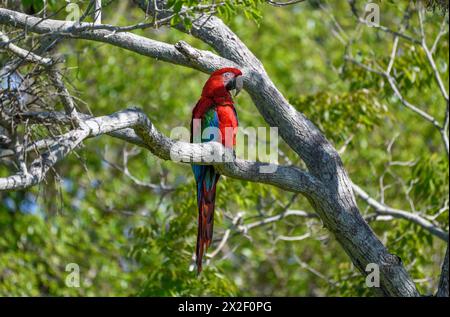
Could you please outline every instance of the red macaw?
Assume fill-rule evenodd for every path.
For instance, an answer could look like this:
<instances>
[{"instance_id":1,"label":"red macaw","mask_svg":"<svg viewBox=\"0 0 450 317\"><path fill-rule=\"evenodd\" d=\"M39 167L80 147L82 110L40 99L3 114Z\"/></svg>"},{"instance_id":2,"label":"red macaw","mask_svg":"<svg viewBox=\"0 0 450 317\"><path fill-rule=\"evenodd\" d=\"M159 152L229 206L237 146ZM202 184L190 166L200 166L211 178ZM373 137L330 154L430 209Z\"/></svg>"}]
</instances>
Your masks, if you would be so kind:
<instances>
[{"instance_id":1,"label":"red macaw","mask_svg":"<svg viewBox=\"0 0 450 317\"><path fill-rule=\"evenodd\" d=\"M221 142L225 147L235 147L235 138L238 125L238 119L233 100L230 91L235 90L235 97L243 87L242 73L239 69L233 68L222 68L212 73L210 77L204 85L201 97L192 112L191 131L191 142L206 142L213 141ZM215 170L213 166L193 164L192 167L196 181L197 189L198 221L198 229L196 251L197 272L200 273L202 269L202 259L204 253L212 242L216 185L220 176ZM214 128L221 133L213 134ZM232 138L228 137L230 129L232 132ZM208 134L207 136L201 134Z\"/></svg>"}]
</instances>

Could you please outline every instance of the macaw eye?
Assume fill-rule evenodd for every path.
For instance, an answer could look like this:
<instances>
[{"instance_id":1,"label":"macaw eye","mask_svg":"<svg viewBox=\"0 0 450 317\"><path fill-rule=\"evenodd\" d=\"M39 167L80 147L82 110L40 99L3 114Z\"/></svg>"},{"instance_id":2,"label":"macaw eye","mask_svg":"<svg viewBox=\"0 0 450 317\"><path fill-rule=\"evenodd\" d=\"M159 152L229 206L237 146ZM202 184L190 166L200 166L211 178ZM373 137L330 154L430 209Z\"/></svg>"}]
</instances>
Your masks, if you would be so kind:
<instances>
[{"instance_id":1,"label":"macaw eye","mask_svg":"<svg viewBox=\"0 0 450 317\"><path fill-rule=\"evenodd\" d=\"M233 78L234 76L234 74L230 72L227 72L222 75L225 82L226 82Z\"/></svg>"}]
</instances>

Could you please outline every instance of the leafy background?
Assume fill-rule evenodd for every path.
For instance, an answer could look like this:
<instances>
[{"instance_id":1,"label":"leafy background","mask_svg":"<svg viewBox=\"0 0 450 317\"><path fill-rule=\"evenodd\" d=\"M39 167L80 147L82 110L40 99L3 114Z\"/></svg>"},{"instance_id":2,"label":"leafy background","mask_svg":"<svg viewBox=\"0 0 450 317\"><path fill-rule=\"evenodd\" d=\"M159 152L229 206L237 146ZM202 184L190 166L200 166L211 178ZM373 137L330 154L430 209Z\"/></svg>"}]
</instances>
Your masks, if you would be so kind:
<instances>
[{"instance_id":1,"label":"leafy background","mask_svg":"<svg viewBox=\"0 0 450 317\"><path fill-rule=\"evenodd\" d=\"M147 152L135 151L128 164L130 172L141 181L173 186L174 190L164 194L136 184L121 171L123 150L133 151L132 146L105 136L91 140L57 166L44 183L24 191L0 193L0 295L19 296L168 296L231 295L254 296L351 296L372 295L342 249L317 219L287 217L281 221L253 229L246 234L233 234L223 251L211 260L200 276L189 270L196 239L196 210L194 180L189 167L159 160ZM332 32L331 11L349 35L358 37L351 50L363 61L387 66L393 36L370 28L357 29L346 1L330 1L321 9L318 0L276 9L260 1L229 1L218 13L261 60L274 82L296 108L313 121L339 149L352 136L342 158L352 180L374 196L378 195L379 176L384 174L386 183L395 182L399 176L407 184L415 183L410 194L417 209L432 215L440 209L449 191L449 169L438 133L426 122L422 121L402 106L379 76L368 73L344 61L346 48ZM101 116L133 105L142 108L163 133L170 134L172 127L188 127L192 109L208 76L193 70L156 61L106 44L74 40L64 42L56 52L66 60L65 78L82 111ZM230 218L241 212L248 223L278 213L286 207L312 212L312 208L304 198L275 188L223 177L218 188L214 249L226 229L233 227ZM371 222L372 227L391 252L400 256L423 294L431 294L436 288L445 244L420 228L402 219L386 222ZM423 52L403 41L400 45L402 52L395 63L396 79L408 100L415 101L436 117L441 118L444 105ZM127 25L143 19L143 12L124 1L111 1L104 7L103 18L105 23ZM134 32L148 37L171 43L184 40L196 47L208 49L203 43L173 29L163 27ZM240 124L245 127L266 126L248 96L244 93L237 99ZM406 4L382 1L381 5L381 23L397 30ZM448 90L448 37L440 42L435 58ZM395 185L386 190L386 202L393 207L409 210L410 206L402 193L402 186ZM67 263L77 263L81 270L81 288L70 288L65 285ZM437 34L442 17L436 12L426 12L426 31L431 38ZM282 141L279 162L301 164ZM301 241L282 241L276 237L301 235L309 232L311 237ZM389 166L389 160L417 162L414 166ZM442 227L448 228L448 210L437 219ZM175 1L172 6L195 6L199 1ZM0 164L0 176L7 176L12 170ZM394 136L396 140L390 155L385 150ZM367 214L373 212L360 200L361 212ZM57 10L59 1L51 1L49 10ZM417 17L412 17L412 29L417 30ZM1 51L0 62L4 62L9 56ZM88 1L77 1L83 9ZM28 7L33 3L28 0L22 3ZM38 11L40 1L34 1ZM63 18L61 11L56 17Z\"/></svg>"}]
</instances>

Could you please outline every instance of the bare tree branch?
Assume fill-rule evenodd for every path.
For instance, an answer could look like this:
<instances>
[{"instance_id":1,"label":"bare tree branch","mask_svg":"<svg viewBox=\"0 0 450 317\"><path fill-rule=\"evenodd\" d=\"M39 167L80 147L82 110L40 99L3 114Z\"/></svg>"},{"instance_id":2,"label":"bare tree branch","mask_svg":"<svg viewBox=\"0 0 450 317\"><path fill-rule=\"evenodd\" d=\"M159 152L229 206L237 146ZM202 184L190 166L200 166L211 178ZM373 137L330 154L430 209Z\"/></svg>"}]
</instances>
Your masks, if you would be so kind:
<instances>
[{"instance_id":1,"label":"bare tree branch","mask_svg":"<svg viewBox=\"0 0 450 317\"><path fill-rule=\"evenodd\" d=\"M447 24L447 18L448 12L443 18L441 24L440 30L433 43L431 50L431 54L434 54L437 48L437 46L440 40L444 35L448 33L448 29L446 28Z\"/></svg>"},{"instance_id":2,"label":"bare tree branch","mask_svg":"<svg viewBox=\"0 0 450 317\"><path fill-rule=\"evenodd\" d=\"M427 43L426 42L426 38L424 28L424 10L423 5L420 1L417 6L419 6L418 11L419 20L421 33L421 46L422 48L425 52L430 65L433 71L435 79L437 83L443 97L447 104L448 104L449 100L448 93L442 80L438 70L431 52L428 47Z\"/></svg>"},{"instance_id":3,"label":"bare tree branch","mask_svg":"<svg viewBox=\"0 0 450 317\"><path fill-rule=\"evenodd\" d=\"M64 107L66 113L71 119L73 123L77 126L81 125L81 121L78 115L74 101L64 83L61 75L56 69L52 69L49 76L52 82L60 96L61 101Z\"/></svg>"},{"instance_id":4,"label":"bare tree branch","mask_svg":"<svg viewBox=\"0 0 450 317\"><path fill-rule=\"evenodd\" d=\"M243 232L247 232L248 230L268 224L279 221L280 220L286 218L290 216L294 216L308 218L315 218L319 217L317 215L313 213L309 213L302 210L286 210L286 211L278 214L274 216L264 218L264 219L247 224L239 226L239 231Z\"/></svg>"},{"instance_id":5,"label":"bare tree branch","mask_svg":"<svg viewBox=\"0 0 450 317\"><path fill-rule=\"evenodd\" d=\"M260 173L260 168L267 164L236 159L230 162L226 162L230 153L219 143L213 142L202 144L195 144L174 141L166 137L159 132L143 112L135 109L127 109L108 116L98 117L84 121L80 128L69 132L58 137L58 142L52 145L49 152L45 153L32 164L28 175L16 175L0 179L0 190L22 189L36 184L42 181L48 169L68 154L85 139L109 133L127 128L133 128L151 152L162 159L171 160L176 157L178 162L214 165L222 175L245 180L271 184L290 191L301 192L308 196L315 196L323 191L322 184L309 174L294 167L278 166L274 173ZM37 166L44 166L44 168L34 168ZM221 160L217 160L218 156Z\"/></svg>"},{"instance_id":6,"label":"bare tree branch","mask_svg":"<svg viewBox=\"0 0 450 317\"><path fill-rule=\"evenodd\" d=\"M441 239L448 242L449 238L449 234L442 229L432 224L431 222L417 214L398 209L392 208L381 203L370 197L368 193L361 188L355 184L353 184L353 189L356 194L368 204L373 207L376 212L382 215L386 215L391 216L395 218L399 218L408 220L420 226Z\"/></svg>"},{"instance_id":7,"label":"bare tree branch","mask_svg":"<svg viewBox=\"0 0 450 317\"><path fill-rule=\"evenodd\" d=\"M102 16L102 4L101 0L92 0L95 2L94 9L94 25L101 24Z\"/></svg>"},{"instance_id":8,"label":"bare tree branch","mask_svg":"<svg viewBox=\"0 0 450 317\"><path fill-rule=\"evenodd\" d=\"M84 130L73 130L61 136L56 144L51 145L49 150L40 157L33 161L29 168L25 172L3 178L0 178L0 190L14 190L23 189L37 184L44 180L46 174L50 169L54 165L68 154L88 136L88 131Z\"/></svg>"},{"instance_id":9,"label":"bare tree branch","mask_svg":"<svg viewBox=\"0 0 450 317\"><path fill-rule=\"evenodd\" d=\"M50 34L59 35L66 38L77 38L102 42L111 44L137 53L146 56L171 63L185 66L197 69L204 72L211 72L219 68L227 66L236 66L236 64L218 56L208 51L196 50L197 56L195 60L188 58L177 50L175 46L170 44L153 40L127 32L117 33L113 31L98 29L92 29L92 23L82 23L78 24L73 22L38 18L14 11L0 8L0 24L27 29L28 32L34 32L40 34Z\"/></svg>"},{"instance_id":10,"label":"bare tree branch","mask_svg":"<svg viewBox=\"0 0 450 317\"><path fill-rule=\"evenodd\" d=\"M404 30L398 30L400 31L393 30L385 26L378 24L371 23L371 27L384 32L389 33L397 37L399 37L408 41L415 44L421 44L421 41L415 38L404 33ZM365 25L367 25L367 21L361 17L360 16L358 11L356 7L356 1L354 0L347 0L351 9L351 11L358 23Z\"/></svg>"},{"instance_id":11,"label":"bare tree branch","mask_svg":"<svg viewBox=\"0 0 450 317\"><path fill-rule=\"evenodd\" d=\"M50 58L44 58L24 49L21 48L11 43L9 37L4 34L5 33L0 32L0 47L4 46L7 49L22 59L26 60L32 63L35 63L46 66L50 66L54 63L53 62Z\"/></svg>"},{"instance_id":12,"label":"bare tree branch","mask_svg":"<svg viewBox=\"0 0 450 317\"><path fill-rule=\"evenodd\" d=\"M416 8L418 13L420 29L420 40L409 36L402 32L405 32L403 25L399 33L381 25L371 25L376 28L394 35L394 43L389 64L386 71L374 69L362 63L357 61L350 56L345 56L345 58L354 64L368 71L382 76L386 78L394 93L404 106L431 123L437 128L441 136L447 156L449 158L449 139L448 135L449 119L449 99L447 90L438 70L433 57L433 53L436 49L437 44L441 36L446 33L445 26L448 13L445 14L439 33L436 38L431 49L428 48L426 41L424 29L424 9L423 4L419 1ZM437 121L435 117L406 100L400 91L391 72L396 55L399 37L421 47L424 51L431 68L432 68L435 79L441 93L446 103L446 107L444 115L444 120L442 124ZM356 4L354 0L348 1L354 15L359 23L366 24L366 21L360 17L356 8Z\"/></svg>"},{"instance_id":13,"label":"bare tree branch","mask_svg":"<svg viewBox=\"0 0 450 317\"><path fill-rule=\"evenodd\" d=\"M357 61L353 57L346 56L345 59L358 66L370 72L377 74L386 78L392 89L397 97L404 106L412 111L424 119L428 121L433 124L436 128L440 129L442 128L439 122L431 115L405 99L398 88L394 78L387 72L377 70Z\"/></svg>"},{"instance_id":14,"label":"bare tree branch","mask_svg":"<svg viewBox=\"0 0 450 317\"><path fill-rule=\"evenodd\" d=\"M292 0L284 2L280 2L269 0L267 0L267 3L274 6L279 7L287 6L296 4L306 1L304 0Z\"/></svg>"}]
</instances>

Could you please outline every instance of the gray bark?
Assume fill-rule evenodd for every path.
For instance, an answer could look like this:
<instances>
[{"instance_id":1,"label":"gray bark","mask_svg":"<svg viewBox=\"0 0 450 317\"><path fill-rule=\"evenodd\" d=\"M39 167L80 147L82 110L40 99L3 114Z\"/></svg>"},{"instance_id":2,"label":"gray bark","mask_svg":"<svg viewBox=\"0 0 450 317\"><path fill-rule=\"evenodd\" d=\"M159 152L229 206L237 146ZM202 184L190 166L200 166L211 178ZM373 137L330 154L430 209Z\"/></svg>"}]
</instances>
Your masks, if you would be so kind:
<instances>
[{"instance_id":1,"label":"gray bark","mask_svg":"<svg viewBox=\"0 0 450 317\"><path fill-rule=\"evenodd\" d=\"M444 260L442 266L441 274L437 293L436 294L437 297L449 297L449 248L447 244L447 248Z\"/></svg>"}]
</instances>

